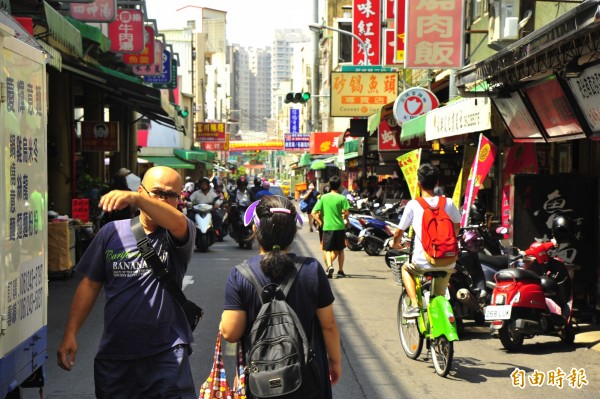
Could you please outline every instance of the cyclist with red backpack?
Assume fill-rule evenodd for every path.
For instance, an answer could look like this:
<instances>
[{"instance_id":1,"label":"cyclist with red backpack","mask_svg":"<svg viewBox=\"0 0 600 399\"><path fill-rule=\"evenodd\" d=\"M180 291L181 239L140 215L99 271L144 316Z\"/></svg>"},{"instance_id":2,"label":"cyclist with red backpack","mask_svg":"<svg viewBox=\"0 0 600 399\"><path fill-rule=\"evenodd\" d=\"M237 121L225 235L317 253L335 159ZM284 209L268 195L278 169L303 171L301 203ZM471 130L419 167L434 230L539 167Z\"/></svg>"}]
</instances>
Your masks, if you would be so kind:
<instances>
[{"instance_id":1,"label":"cyclist with red backpack","mask_svg":"<svg viewBox=\"0 0 600 399\"><path fill-rule=\"evenodd\" d=\"M402 215L399 226L394 235L394 248L399 249L401 240L405 230L412 226L415 233L411 262L405 263L402 268L402 280L407 293L411 300L411 304L404 313L404 317L419 317L419 310L417 303L415 283L411 275L420 275L429 270L435 269L440 271L453 269L459 252L457 236L460 225L461 214L452 201L443 196L435 196L434 191L439 179L439 169L431 164L424 164L419 167L418 174L418 185L421 190L421 196L408 202ZM437 277L432 285L432 296L444 295L450 278L450 272L444 278Z\"/></svg>"}]
</instances>

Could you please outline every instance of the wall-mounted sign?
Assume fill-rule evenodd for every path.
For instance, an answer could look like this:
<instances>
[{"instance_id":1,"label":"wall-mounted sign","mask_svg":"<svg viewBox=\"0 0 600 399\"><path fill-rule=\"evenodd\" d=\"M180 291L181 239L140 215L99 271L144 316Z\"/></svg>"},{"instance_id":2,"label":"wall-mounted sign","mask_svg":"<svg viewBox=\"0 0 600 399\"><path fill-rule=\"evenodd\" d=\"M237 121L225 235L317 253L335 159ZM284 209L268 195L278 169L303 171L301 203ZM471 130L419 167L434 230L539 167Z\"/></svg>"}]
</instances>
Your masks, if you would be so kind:
<instances>
[{"instance_id":1,"label":"wall-mounted sign","mask_svg":"<svg viewBox=\"0 0 600 399\"><path fill-rule=\"evenodd\" d=\"M149 26L145 26L144 29L145 34L144 39L144 48L142 52L138 54L123 54L123 63L130 65L152 65L154 62L154 47L155 49L154 40L154 29Z\"/></svg>"},{"instance_id":2,"label":"wall-mounted sign","mask_svg":"<svg viewBox=\"0 0 600 399\"><path fill-rule=\"evenodd\" d=\"M398 87L397 73L361 72L332 72L331 101L331 111L330 113L332 117L367 117L378 112L381 107L386 104L393 101L397 97Z\"/></svg>"},{"instance_id":3,"label":"wall-mounted sign","mask_svg":"<svg viewBox=\"0 0 600 399\"><path fill-rule=\"evenodd\" d=\"M144 47L144 23L142 11L131 9L118 9L116 19L112 22L108 24L108 35L111 42L110 51L120 53L139 53L143 51Z\"/></svg>"},{"instance_id":4,"label":"wall-mounted sign","mask_svg":"<svg viewBox=\"0 0 600 399\"><path fill-rule=\"evenodd\" d=\"M579 77L575 78L565 79L570 88L591 130L592 138L596 139L600 139L600 64L582 70Z\"/></svg>"},{"instance_id":5,"label":"wall-mounted sign","mask_svg":"<svg viewBox=\"0 0 600 399\"><path fill-rule=\"evenodd\" d=\"M429 141L463 134L486 131L491 129L491 102L489 98L463 98L444 107L438 108L433 110L426 115L426 140Z\"/></svg>"},{"instance_id":6,"label":"wall-mounted sign","mask_svg":"<svg viewBox=\"0 0 600 399\"><path fill-rule=\"evenodd\" d=\"M226 140L223 142L205 142L201 143L201 148L208 151L229 151L230 134L226 134Z\"/></svg>"},{"instance_id":7,"label":"wall-mounted sign","mask_svg":"<svg viewBox=\"0 0 600 399\"><path fill-rule=\"evenodd\" d=\"M547 134L547 141L561 141L567 139L578 139L586 137L582 127L576 115L563 90L555 76L550 77L532 83L523 88L523 90L541 122Z\"/></svg>"},{"instance_id":8,"label":"wall-mounted sign","mask_svg":"<svg viewBox=\"0 0 600 399\"><path fill-rule=\"evenodd\" d=\"M195 126L195 138L197 142L226 142L226 127L225 123L221 122L197 122Z\"/></svg>"},{"instance_id":9,"label":"wall-mounted sign","mask_svg":"<svg viewBox=\"0 0 600 399\"><path fill-rule=\"evenodd\" d=\"M498 97L492 98L492 102L496 107L504 122L508 131L515 142L546 142L540 130L518 92L512 92L506 97Z\"/></svg>"},{"instance_id":10,"label":"wall-mounted sign","mask_svg":"<svg viewBox=\"0 0 600 399\"><path fill-rule=\"evenodd\" d=\"M311 155L328 154L338 154L339 145L340 141L339 139L342 134L341 132L316 132L310 135L310 151L309 151Z\"/></svg>"},{"instance_id":11,"label":"wall-mounted sign","mask_svg":"<svg viewBox=\"0 0 600 399\"><path fill-rule=\"evenodd\" d=\"M155 39L154 44L154 61L151 65L137 66L132 66L133 73L140 76L158 76L162 75L163 71L163 43Z\"/></svg>"},{"instance_id":12,"label":"wall-mounted sign","mask_svg":"<svg viewBox=\"0 0 600 399\"><path fill-rule=\"evenodd\" d=\"M90 4L74 3L70 3L70 16L75 19L85 22L112 22L116 19L117 4L117 0L92 0Z\"/></svg>"},{"instance_id":13,"label":"wall-mounted sign","mask_svg":"<svg viewBox=\"0 0 600 399\"><path fill-rule=\"evenodd\" d=\"M290 119L290 133L299 133L300 125L300 110L296 108L291 108L289 117Z\"/></svg>"},{"instance_id":14,"label":"wall-mounted sign","mask_svg":"<svg viewBox=\"0 0 600 399\"><path fill-rule=\"evenodd\" d=\"M444 1L407 1L406 13L405 68L425 68L429 69L436 68L461 68L463 63L464 36L463 32L464 22L464 2L460 0L446 0Z\"/></svg>"},{"instance_id":15,"label":"wall-mounted sign","mask_svg":"<svg viewBox=\"0 0 600 399\"><path fill-rule=\"evenodd\" d=\"M399 125L416 117L424 114L438 107L439 106L439 102L436 96L430 91L426 89L418 87L414 87L404 91L395 100L393 108L393 113Z\"/></svg>"},{"instance_id":16,"label":"wall-mounted sign","mask_svg":"<svg viewBox=\"0 0 600 399\"><path fill-rule=\"evenodd\" d=\"M289 134L284 134L284 147L286 151L307 151L309 148L310 138L310 134L306 133L293 133Z\"/></svg>"},{"instance_id":17,"label":"wall-mounted sign","mask_svg":"<svg viewBox=\"0 0 600 399\"><path fill-rule=\"evenodd\" d=\"M119 151L119 126L118 122L87 121L83 121L81 124L81 151L111 151L115 152Z\"/></svg>"}]
</instances>

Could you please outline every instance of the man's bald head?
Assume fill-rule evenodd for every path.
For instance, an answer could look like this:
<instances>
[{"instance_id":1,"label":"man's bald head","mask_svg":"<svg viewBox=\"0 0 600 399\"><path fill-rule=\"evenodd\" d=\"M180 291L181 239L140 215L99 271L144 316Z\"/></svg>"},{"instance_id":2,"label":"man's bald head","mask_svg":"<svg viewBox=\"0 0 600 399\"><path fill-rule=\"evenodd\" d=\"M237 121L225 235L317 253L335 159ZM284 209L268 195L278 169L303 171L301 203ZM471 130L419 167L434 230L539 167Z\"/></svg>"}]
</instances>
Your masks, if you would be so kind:
<instances>
[{"instance_id":1,"label":"man's bald head","mask_svg":"<svg viewBox=\"0 0 600 399\"><path fill-rule=\"evenodd\" d=\"M142 183L142 184L149 189L154 188L152 187L167 188L177 192L181 192L183 183L181 176L172 168L164 166L158 166L150 168L145 174Z\"/></svg>"}]
</instances>

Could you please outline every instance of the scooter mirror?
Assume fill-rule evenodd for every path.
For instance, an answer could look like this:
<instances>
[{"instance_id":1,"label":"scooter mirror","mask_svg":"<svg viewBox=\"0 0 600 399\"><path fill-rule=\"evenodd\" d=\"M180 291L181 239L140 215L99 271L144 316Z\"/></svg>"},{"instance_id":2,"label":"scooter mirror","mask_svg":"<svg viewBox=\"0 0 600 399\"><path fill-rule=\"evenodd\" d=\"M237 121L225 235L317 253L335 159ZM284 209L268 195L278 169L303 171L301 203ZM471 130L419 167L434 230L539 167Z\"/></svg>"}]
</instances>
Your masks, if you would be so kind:
<instances>
[{"instance_id":1,"label":"scooter mirror","mask_svg":"<svg viewBox=\"0 0 600 399\"><path fill-rule=\"evenodd\" d=\"M497 234L501 234L504 235L508 233L508 228L504 226L501 226L497 228L496 231Z\"/></svg>"}]
</instances>

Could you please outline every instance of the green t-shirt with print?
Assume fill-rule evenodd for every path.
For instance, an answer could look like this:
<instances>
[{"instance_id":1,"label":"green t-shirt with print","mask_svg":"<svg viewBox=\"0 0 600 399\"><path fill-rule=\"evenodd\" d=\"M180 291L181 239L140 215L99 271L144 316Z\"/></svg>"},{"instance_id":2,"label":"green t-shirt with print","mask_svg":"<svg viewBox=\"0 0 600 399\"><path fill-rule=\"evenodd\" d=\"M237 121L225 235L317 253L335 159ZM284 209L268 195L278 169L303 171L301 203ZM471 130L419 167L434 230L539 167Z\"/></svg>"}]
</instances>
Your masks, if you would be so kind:
<instances>
[{"instance_id":1,"label":"green t-shirt with print","mask_svg":"<svg viewBox=\"0 0 600 399\"><path fill-rule=\"evenodd\" d=\"M338 193L331 192L321 196L321 197L313 209L313 212L320 212L323 223L323 231L344 230L345 226L342 210L348 210L350 207L349 203L346 197Z\"/></svg>"}]
</instances>

